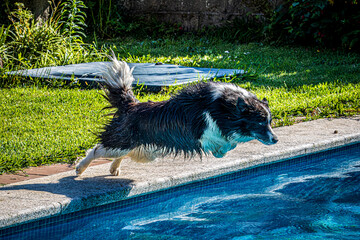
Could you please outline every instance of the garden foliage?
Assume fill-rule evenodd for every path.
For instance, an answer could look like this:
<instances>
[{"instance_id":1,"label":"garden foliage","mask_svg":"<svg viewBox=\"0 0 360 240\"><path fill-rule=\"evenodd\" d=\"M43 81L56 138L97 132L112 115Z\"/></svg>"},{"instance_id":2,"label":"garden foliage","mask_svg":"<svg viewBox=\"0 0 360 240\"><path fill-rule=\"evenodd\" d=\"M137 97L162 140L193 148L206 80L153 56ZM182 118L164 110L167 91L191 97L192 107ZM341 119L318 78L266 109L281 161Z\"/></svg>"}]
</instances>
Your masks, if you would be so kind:
<instances>
[{"instance_id":1,"label":"garden foliage","mask_svg":"<svg viewBox=\"0 0 360 240\"><path fill-rule=\"evenodd\" d=\"M54 53L61 47L59 43L63 40L60 34L59 35L57 20L51 17L45 22L35 22L33 15L29 10L25 9L23 4L17 3L17 9L9 14L12 24L9 36L10 40L7 44L9 52L19 64L23 64L28 67L39 59L43 55L49 52Z\"/></svg>"},{"instance_id":2,"label":"garden foliage","mask_svg":"<svg viewBox=\"0 0 360 240\"><path fill-rule=\"evenodd\" d=\"M85 14L84 10L86 7L82 0L66 0L60 5L61 9L61 20L62 30L63 34L69 38L71 42L78 39L82 40L82 37L86 37L85 33L84 32L84 28L87 26L85 22L86 16L86 12Z\"/></svg>"},{"instance_id":3,"label":"garden foliage","mask_svg":"<svg viewBox=\"0 0 360 240\"><path fill-rule=\"evenodd\" d=\"M83 13L79 12L83 5L81 1L68 0L59 5L52 4L52 9L50 17L45 21L34 19L34 15L20 3L16 4L16 9L9 13L9 17L11 24L6 27L4 25L0 26L0 59L2 66L0 72L7 70L11 70L36 68L48 66L65 65L104 59L105 55L93 44L84 43L82 38L85 34L83 28L85 19ZM0 86L4 86L8 84L6 77L4 81L0 82Z\"/></svg>"},{"instance_id":4,"label":"garden foliage","mask_svg":"<svg viewBox=\"0 0 360 240\"><path fill-rule=\"evenodd\" d=\"M360 2L357 0L350 0L346 1L340 0L288 0L276 10L271 19L270 24L265 28L273 39L277 38L278 40L299 43L305 45L311 45L334 48L341 47L348 49L360 49Z\"/></svg>"}]
</instances>

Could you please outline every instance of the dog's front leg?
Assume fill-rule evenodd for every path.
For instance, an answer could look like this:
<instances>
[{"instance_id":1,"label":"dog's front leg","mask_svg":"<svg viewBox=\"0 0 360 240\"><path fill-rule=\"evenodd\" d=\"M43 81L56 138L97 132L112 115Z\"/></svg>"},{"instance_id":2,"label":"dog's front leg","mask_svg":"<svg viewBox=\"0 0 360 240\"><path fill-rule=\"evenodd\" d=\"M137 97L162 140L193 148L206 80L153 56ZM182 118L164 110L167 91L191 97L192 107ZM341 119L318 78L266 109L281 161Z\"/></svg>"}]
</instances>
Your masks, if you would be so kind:
<instances>
[{"instance_id":1,"label":"dog's front leg","mask_svg":"<svg viewBox=\"0 0 360 240\"><path fill-rule=\"evenodd\" d=\"M97 158L96 155L97 150L100 148L100 145L95 145L94 148L90 149L86 154L86 157L84 158L77 164L76 169L76 173L77 175L81 175L83 173L93 160Z\"/></svg>"}]
</instances>

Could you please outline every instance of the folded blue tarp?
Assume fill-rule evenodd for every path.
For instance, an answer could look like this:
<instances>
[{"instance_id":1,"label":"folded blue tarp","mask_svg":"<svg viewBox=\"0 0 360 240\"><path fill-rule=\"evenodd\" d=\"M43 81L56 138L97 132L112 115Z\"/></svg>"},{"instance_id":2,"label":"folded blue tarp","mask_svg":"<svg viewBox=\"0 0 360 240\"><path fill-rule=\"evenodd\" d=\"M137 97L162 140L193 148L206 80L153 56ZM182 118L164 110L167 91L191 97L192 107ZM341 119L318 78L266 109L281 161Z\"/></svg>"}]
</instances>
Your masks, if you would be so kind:
<instances>
[{"instance_id":1,"label":"folded blue tarp","mask_svg":"<svg viewBox=\"0 0 360 240\"><path fill-rule=\"evenodd\" d=\"M184 84L206 79L210 79L216 77L228 76L232 75L243 74L244 70L232 69L202 68L192 67L186 67L177 65L148 63L127 63L131 68L135 67L133 74L135 79L134 85L141 84L150 87L158 87ZM16 71L8 72L7 74L36 78L74 80L84 83L85 82L89 84L102 81L101 73L110 62L92 62L90 63L86 63L52 67Z\"/></svg>"}]
</instances>

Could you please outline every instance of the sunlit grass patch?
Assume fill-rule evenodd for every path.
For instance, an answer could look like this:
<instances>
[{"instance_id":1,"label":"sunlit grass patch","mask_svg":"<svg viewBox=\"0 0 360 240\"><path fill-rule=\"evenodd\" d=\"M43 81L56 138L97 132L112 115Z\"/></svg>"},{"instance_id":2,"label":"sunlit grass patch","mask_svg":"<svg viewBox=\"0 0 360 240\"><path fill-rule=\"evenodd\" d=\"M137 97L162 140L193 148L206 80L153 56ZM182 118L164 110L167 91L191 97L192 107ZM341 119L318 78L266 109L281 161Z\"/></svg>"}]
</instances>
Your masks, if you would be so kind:
<instances>
[{"instance_id":1,"label":"sunlit grass patch","mask_svg":"<svg viewBox=\"0 0 360 240\"><path fill-rule=\"evenodd\" d=\"M73 162L77 154L82 154L92 141L94 143L94 134L90 133L91 128L95 129L100 126L102 115L101 110L104 105L104 101L96 90L65 89L27 88L18 87L11 89L1 89L0 102L0 147L1 151L0 166L0 172L21 168L27 166L33 166L43 164L48 164L54 162Z\"/></svg>"}]
</instances>

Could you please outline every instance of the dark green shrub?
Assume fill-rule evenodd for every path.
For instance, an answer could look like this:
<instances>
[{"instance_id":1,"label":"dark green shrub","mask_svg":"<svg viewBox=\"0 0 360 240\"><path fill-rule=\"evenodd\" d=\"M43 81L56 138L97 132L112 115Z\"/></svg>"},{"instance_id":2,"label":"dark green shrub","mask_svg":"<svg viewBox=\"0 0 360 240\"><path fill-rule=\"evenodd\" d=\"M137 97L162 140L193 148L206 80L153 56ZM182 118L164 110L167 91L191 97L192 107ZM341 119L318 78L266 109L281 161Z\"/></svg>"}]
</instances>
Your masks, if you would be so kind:
<instances>
[{"instance_id":1,"label":"dark green shrub","mask_svg":"<svg viewBox=\"0 0 360 240\"><path fill-rule=\"evenodd\" d=\"M360 49L360 3L356 0L350 0L346 1L338 0L296 0L294 1L287 1L276 10L271 20L271 22L266 28L267 33L274 39L291 42L299 43L307 45L313 45L323 47L331 47L333 48L341 46L347 49Z\"/></svg>"}]
</instances>

